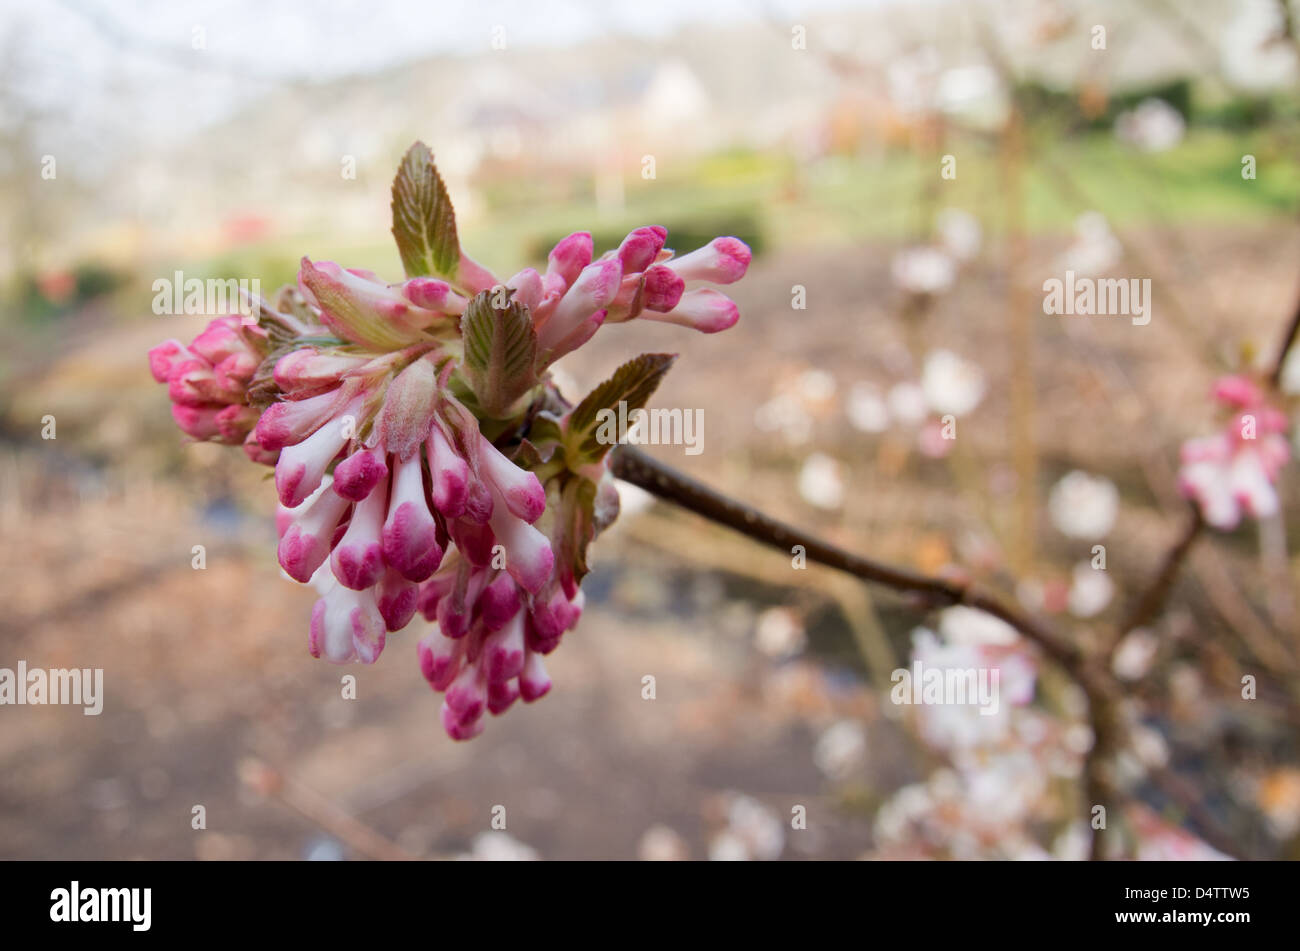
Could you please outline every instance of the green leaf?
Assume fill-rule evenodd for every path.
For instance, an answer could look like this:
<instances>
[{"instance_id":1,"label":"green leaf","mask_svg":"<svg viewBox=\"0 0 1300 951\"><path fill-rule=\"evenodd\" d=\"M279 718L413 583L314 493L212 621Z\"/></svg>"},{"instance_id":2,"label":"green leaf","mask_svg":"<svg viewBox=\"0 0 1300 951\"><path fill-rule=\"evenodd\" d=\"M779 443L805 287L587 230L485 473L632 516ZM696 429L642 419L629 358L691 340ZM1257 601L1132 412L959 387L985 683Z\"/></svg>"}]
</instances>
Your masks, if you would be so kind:
<instances>
[{"instance_id":1,"label":"green leaf","mask_svg":"<svg viewBox=\"0 0 1300 951\"><path fill-rule=\"evenodd\" d=\"M405 153L392 186L392 229L407 277L436 276L450 281L455 278L460 259L460 251L454 211L446 186L437 170L432 153L426 145L417 141Z\"/></svg>"},{"instance_id":2,"label":"green leaf","mask_svg":"<svg viewBox=\"0 0 1300 951\"><path fill-rule=\"evenodd\" d=\"M676 358L676 354L661 354L647 353L639 356L619 367L611 377L592 390L573 410L568 419L566 440L571 467L577 467L587 463L599 461L616 443L612 441L598 439L600 410L608 409L617 415L620 401L625 402L628 415L645 405Z\"/></svg>"},{"instance_id":3,"label":"green leaf","mask_svg":"<svg viewBox=\"0 0 1300 951\"><path fill-rule=\"evenodd\" d=\"M578 476L569 476L562 484L557 514L556 533L552 535L552 546L555 553L557 571L562 579L570 574L575 582L580 582L589 570L586 556L589 543L593 540L595 533L593 514L597 487L590 479Z\"/></svg>"},{"instance_id":4,"label":"green leaf","mask_svg":"<svg viewBox=\"0 0 1300 951\"><path fill-rule=\"evenodd\" d=\"M548 447L546 454L525 437L508 457L520 468L532 470L545 464L554 451L554 446Z\"/></svg>"},{"instance_id":5,"label":"green leaf","mask_svg":"<svg viewBox=\"0 0 1300 951\"><path fill-rule=\"evenodd\" d=\"M563 438L563 434L557 419L545 410L535 416L530 423L528 436L529 440L536 445L546 445L560 442Z\"/></svg>"},{"instance_id":6,"label":"green leaf","mask_svg":"<svg viewBox=\"0 0 1300 951\"><path fill-rule=\"evenodd\" d=\"M461 331L464 344L463 373L484 412L496 418L503 418L515 402L538 383L535 367L538 342L529 310L523 304L507 298L513 291L500 292L500 288L481 292L470 301L461 320Z\"/></svg>"}]
</instances>

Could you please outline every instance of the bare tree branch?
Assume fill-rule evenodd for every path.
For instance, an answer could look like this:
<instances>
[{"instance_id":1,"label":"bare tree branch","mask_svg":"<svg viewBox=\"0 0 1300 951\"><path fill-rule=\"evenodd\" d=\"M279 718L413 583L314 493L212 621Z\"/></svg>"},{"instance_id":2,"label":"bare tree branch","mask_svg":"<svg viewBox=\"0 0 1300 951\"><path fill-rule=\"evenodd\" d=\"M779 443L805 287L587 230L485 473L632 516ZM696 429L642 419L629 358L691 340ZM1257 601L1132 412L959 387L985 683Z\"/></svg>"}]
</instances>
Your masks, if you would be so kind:
<instances>
[{"instance_id":1,"label":"bare tree branch","mask_svg":"<svg viewBox=\"0 0 1300 951\"><path fill-rule=\"evenodd\" d=\"M790 555L795 546L801 546L810 560L901 592L918 595L925 604L936 606L964 605L984 611L1008 623L1071 673L1080 672L1085 660L1078 648L1039 620L1017 610L990 593L955 580L924 575L902 568L887 565L849 552L762 513L703 484L630 446L622 445L613 450L612 471L618 477L677 505Z\"/></svg>"}]
</instances>

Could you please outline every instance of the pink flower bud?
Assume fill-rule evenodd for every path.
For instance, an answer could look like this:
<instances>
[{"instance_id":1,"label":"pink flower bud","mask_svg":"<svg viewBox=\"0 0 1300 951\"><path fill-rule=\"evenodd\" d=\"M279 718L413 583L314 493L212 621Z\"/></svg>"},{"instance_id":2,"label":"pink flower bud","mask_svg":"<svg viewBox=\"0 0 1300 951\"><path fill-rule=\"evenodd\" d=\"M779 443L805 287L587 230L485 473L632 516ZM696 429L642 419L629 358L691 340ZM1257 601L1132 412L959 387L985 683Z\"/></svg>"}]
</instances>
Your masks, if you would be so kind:
<instances>
[{"instance_id":1,"label":"pink flower bud","mask_svg":"<svg viewBox=\"0 0 1300 951\"><path fill-rule=\"evenodd\" d=\"M599 310L586 319L567 335L556 342L550 350L549 361L553 362L562 356L575 350L587 343L604 323L607 317L607 310Z\"/></svg>"},{"instance_id":2,"label":"pink flower bud","mask_svg":"<svg viewBox=\"0 0 1300 951\"><path fill-rule=\"evenodd\" d=\"M406 627L413 617L416 610L420 590L418 585L406 580L392 568L388 568L377 590L377 598L378 608L388 631L398 631Z\"/></svg>"},{"instance_id":3,"label":"pink flower bud","mask_svg":"<svg viewBox=\"0 0 1300 951\"><path fill-rule=\"evenodd\" d=\"M334 470L333 490L341 496L355 502L359 502L369 496L374 487L387 478L389 471L381 451L369 448L362 448L339 463Z\"/></svg>"},{"instance_id":4,"label":"pink flower bud","mask_svg":"<svg viewBox=\"0 0 1300 951\"><path fill-rule=\"evenodd\" d=\"M1241 375L1230 375L1220 378L1215 384L1213 390L1213 397L1221 402L1241 408L1247 407L1262 401L1263 396L1258 386L1250 379Z\"/></svg>"},{"instance_id":5,"label":"pink flower bud","mask_svg":"<svg viewBox=\"0 0 1300 951\"><path fill-rule=\"evenodd\" d=\"M504 627L488 635L484 640L481 664L489 683L497 683L511 680L523 671L525 659L524 624L524 616L521 612L516 614Z\"/></svg>"},{"instance_id":6,"label":"pink flower bud","mask_svg":"<svg viewBox=\"0 0 1300 951\"><path fill-rule=\"evenodd\" d=\"M560 643L563 632L552 637L545 637L533 622L534 617L530 616L526 629L526 635L527 645L531 651L541 655L547 655L556 649Z\"/></svg>"},{"instance_id":7,"label":"pink flower bud","mask_svg":"<svg viewBox=\"0 0 1300 951\"><path fill-rule=\"evenodd\" d=\"M480 525L485 525L489 520L492 514L494 506L494 499L487 485L480 480L472 480L468 483L466 498L465 519Z\"/></svg>"},{"instance_id":8,"label":"pink flower bud","mask_svg":"<svg viewBox=\"0 0 1300 951\"><path fill-rule=\"evenodd\" d=\"M182 431L197 440L208 440L220 435L221 431L217 421L217 414L226 407L222 404L216 404L192 406L173 403L171 410L175 422Z\"/></svg>"},{"instance_id":9,"label":"pink flower bud","mask_svg":"<svg viewBox=\"0 0 1300 951\"><path fill-rule=\"evenodd\" d=\"M643 318L676 324L692 328L705 333L713 333L728 329L740 319L738 309L732 300L719 292L709 289L699 289L684 293L677 307L665 313L659 313L647 308L642 314Z\"/></svg>"},{"instance_id":10,"label":"pink flower bud","mask_svg":"<svg viewBox=\"0 0 1300 951\"><path fill-rule=\"evenodd\" d=\"M249 432L242 445L245 454L252 462L273 467L278 460L279 452L265 449L257 440L254 432Z\"/></svg>"},{"instance_id":11,"label":"pink flower bud","mask_svg":"<svg viewBox=\"0 0 1300 951\"><path fill-rule=\"evenodd\" d=\"M232 355L242 353L253 356L241 332L241 317L217 317L211 321L203 332L199 334L191 344L189 349L211 364L216 365Z\"/></svg>"},{"instance_id":12,"label":"pink flower bud","mask_svg":"<svg viewBox=\"0 0 1300 951\"><path fill-rule=\"evenodd\" d=\"M551 681L546 671L541 656L534 652L529 651L526 658L524 668L518 678L521 698L528 704L539 699L551 689Z\"/></svg>"},{"instance_id":13,"label":"pink flower bud","mask_svg":"<svg viewBox=\"0 0 1300 951\"><path fill-rule=\"evenodd\" d=\"M304 440L281 450L275 473L275 480L281 503L289 507L298 505L319 486L330 462L338 455L350 438L349 428L342 419L335 419L322 426Z\"/></svg>"},{"instance_id":14,"label":"pink flower bud","mask_svg":"<svg viewBox=\"0 0 1300 951\"><path fill-rule=\"evenodd\" d=\"M512 299L520 303L531 311L535 310L542 302L544 291L543 282L539 273L534 268L526 268L506 281L506 286L514 289L515 293Z\"/></svg>"},{"instance_id":15,"label":"pink flower bud","mask_svg":"<svg viewBox=\"0 0 1300 951\"><path fill-rule=\"evenodd\" d=\"M170 339L149 350L148 355L151 373L158 383L167 383L173 368L178 363L194 359L195 355L174 339Z\"/></svg>"},{"instance_id":16,"label":"pink flower bud","mask_svg":"<svg viewBox=\"0 0 1300 951\"><path fill-rule=\"evenodd\" d=\"M287 394L305 394L336 386L345 375L363 366L371 358L361 355L342 354L311 347L304 347L292 351L279 359L273 370L273 377L279 388Z\"/></svg>"},{"instance_id":17,"label":"pink flower bud","mask_svg":"<svg viewBox=\"0 0 1300 951\"><path fill-rule=\"evenodd\" d=\"M482 669L476 663L464 667L446 691L445 703L455 715L457 722L462 723L474 720L481 716L485 709L487 696L487 683Z\"/></svg>"},{"instance_id":18,"label":"pink flower bud","mask_svg":"<svg viewBox=\"0 0 1300 951\"><path fill-rule=\"evenodd\" d=\"M435 629L418 642L417 651L422 674L435 690L445 691L458 674L460 669L460 658L463 651L463 642L449 639Z\"/></svg>"},{"instance_id":19,"label":"pink flower bud","mask_svg":"<svg viewBox=\"0 0 1300 951\"><path fill-rule=\"evenodd\" d=\"M327 393L300 400L274 403L263 411L255 430L257 440L265 449L273 451L302 441L333 417L341 401L347 394L343 387Z\"/></svg>"},{"instance_id":20,"label":"pink flower bud","mask_svg":"<svg viewBox=\"0 0 1300 951\"><path fill-rule=\"evenodd\" d=\"M288 512L289 522L280 539L277 552L280 565L296 582L307 583L329 554L336 529L351 503L326 488L301 506Z\"/></svg>"},{"instance_id":21,"label":"pink flower bud","mask_svg":"<svg viewBox=\"0 0 1300 951\"><path fill-rule=\"evenodd\" d=\"M384 557L391 566L410 581L421 582L430 577L440 564L443 556L443 547L439 544L436 520L429 510L424 489L420 454L415 454L405 461L395 462L392 497L388 516L382 531L382 545Z\"/></svg>"},{"instance_id":22,"label":"pink flower bud","mask_svg":"<svg viewBox=\"0 0 1300 951\"><path fill-rule=\"evenodd\" d=\"M445 573L441 576L436 576L419 585L419 593L417 601L417 608L425 619L431 621L436 620L436 612L437 606L441 599L452 591L455 585L456 575Z\"/></svg>"},{"instance_id":23,"label":"pink flower bud","mask_svg":"<svg viewBox=\"0 0 1300 951\"><path fill-rule=\"evenodd\" d=\"M569 603L562 590L557 590L548 598L542 601L541 597L534 599L530 614L533 630L539 642L543 643L557 640L565 631L567 616L561 609Z\"/></svg>"},{"instance_id":24,"label":"pink flower bud","mask_svg":"<svg viewBox=\"0 0 1300 951\"><path fill-rule=\"evenodd\" d=\"M585 605L585 594L580 588L569 603L568 601L567 609L563 613L568 616L564 623L564 628L566 631L575 628L581 618Z\"/></svg>"},{"instance_id":25,"label":"pink flower bud","mask_svg":"<svg viewBox=\"0 0 1300 951\"><path fill-rule=\"evenodd\" d=\"M244 402L241 392L229 390L219 384L211 365L202 359L196 358L175 364L168 382L168 398L175 404L198 407L213 403Z\"/></svg>"},{"instance_id":26,"label":"pink flower bud","mask_svg":"<svg viewBox=\"0 0 1300 951\"><path fill-rule=\"evenodd\" d=\"M502 682L490 682L488 686L488 710L492 715L497 716L505 712L520 696L520 690L518 684L513 679Z\"/></svg>"},{"instance_id":27,"label":"pink flower bud","mask_svg":"<svg viewBox=\"0 0 1300 951\"><path fill-rule=\"evenodd\" d=\"M238 404L230 404L216 414L215 421L222 442L234 445L243 444L255 425L259 416L258 411L249 406Z\"/></svg>"},{"instance_id":28,"label":"pink flower bud","mask_svg":"<svg viewBox=\"0 0 1300 951\"><path fill-rule=\"evenodd\" d=\"M457 518L465 512L469 478L468 463L453 447L441 425L435 422L426 445L429 465L432 479L432 497L435 508L447 518Z\"/></svg>"},{"instance_id":29,"label":"pink flower bud","mask_svg":"<svg viewBox=\"0 0 1300 951\"><path fill-rule=\"evenodd\" d=\"M539 331L539 348L542 352L555 348L557 344L575 330L595 312L604 308L613 301L620 287L622 275L620 263L615 259L607 259L595 263L583 269Z\"/></svg>"},{"instance_id":30,"label":"pink flower bud","mask_svg":"<svg viewBox=\"0 0 1300 951\"><path fill-rule=\"evenodd\" d=\"M646 226L634 230L624 239L617 252L624 274L643 272L654 263L666 240L667 230L660 226Z\"/></svg>"},{"instance_id":31,"label":"pink flower bud","mask_svg":"<svg viewBox=\"0 0 1300 951\"><path fill-rule=\"evenodd\" d=\"M354 590L363 590L374 586L383 578L386 569L381 542L381 534L387 507L387 489L381 484L354 508L352 518L340 543L334 547L330 562L334 575L340 583Z\"/></svg>"},{"instance_id":32,"label":"pink flower bud","mask_svg":"<svg viewBox=\"0 0 1300 951\"><path fill-rule=\"evenodd\" d=\"M230 355L214 366L213 371L217 385L227 392L237 395L237 402L243 402L244 395L260 363L260 359L254 354L247 352L241 352Z\"/></svg>"},{"instance_id":33,"label":"pink flower bud","mask_svg":"<svg viewBox=\"0 0 1300 951\"><path fill-rule=\"evenodd\" d=\"M705 246L680 257L673 258L665 264L685 280L700 280L718 284L729 284L741 279L747 271L752 255L747 245L733 237L718 237Z\"/></svg>"},{"instance_id":34,"label":"pink flower bud","mask_svg":"<svg viewBox=\"0 0 1300 951\"><path fill-rule=\"evenodd\" d=\"M314 263L304 256L299 273L299 288L305 299L320 311L322 323L343 338L379 352L388 352L401 349L420 339L424 328L438 320L440 315L415 305L396 291L364 272L342 268L336 263L327 261Z\"/></svg>"},{"instance_id":35,"label":"pink flower bud","mask_svg":"<svg viewBox=\"0 0 1300 951\"><path fill-rule=\"evenodd\" d=\"M457 579L457 584L439 601L436 613L436 618L439 628L447 637L455 639L463 637L469 633L477 602L487 585L488 575L485 571L471 569L462 563Z\"/></svg>"},{"instance_id":36,"label":"pink flower bud","mask_svg":"<svg viewBox=\"0 0 1300 951\"><path fill-rule=\"evenodd\" d=\"M645 281L642 293L642 304L645 309L665 313L678 306L685 289L685 280L666 266L656 265L645 272Z\"/></svg>"},{"instance_id":37,"label":"pink flower bud","mask_svg":"<svg viewBox=\"0 0 1300 951\"><path fill-rule=\"evenodd\" d=\"M624 274L619 289L614 299L605 310L605 323L620 323L635 318L643 308L643 297L644 275L640 273Z\"/></svg>"},{"instance_id":38,"label":"pink flower bud","mask_svg":"<svg viewBox=\"0 0 1300 951\"><path fill-rule=\"evenodd\" d=\"M417 306L431 311L458 316L463 314L468 302L466 298L455 292L447 282L433 278L421 277L409 280L400 286L405 297Z\"/></svg>"},{"instance_id":39,"label":"pink flower bud","mask_svg":"<svg viewBox=\"0 0 1300 951\"><path fill-rule=\"evenodd\" d=\"M451 739L459 741L472 739L482 733L485 725L481 717L481 708L478 716L462 719L452 710L445 700L440 713L444 729Z\"/></svg>"},{"instance_id":40,"label":"pink flower bud","mask_svg":"<svg viewBox=\"0 0 1300 951\"><path fill-rule=\"evenodd\" d=\"M497 631L521 611L522 601L518 585L507 573L502 573L485 588L478 601L479 617L485 629L489 632Z\"/></svg>"},{"instance_id":41,"label":"pink flower bud","mask_svg":"<svg viewBox=\"0 0 1300 951\"><path fill-rule=\"evenodd\" d=\"M575 232L563 239L553 248L548 257L548 276L554 275L561 279L565 288L573 284L582 270L592 263L594 248L591 234L587 232Z\"/></svg>"},{"instance_id":42,"label":"pink flower bud","mask_svg":"<svg viewBox=\"0 0 1300 951\"><path fill-rule=\"evenodd\" d=\"M457 549L471 565L478 567L487 567L492 559L492 548L496 543L496 539L490 527L485 523L479 523L467 517L448 521L448 529Z\"/></svg>"},{"instance_id":43,"label":"pink flower bud","mask_svg":"<svg viewBox=\"0 0 1300 951\"><path fill-rule=\"evenodd\" d=\"M548 538L539 531L501 506L496 507L490 522L493 533L506 550L506 568L510 575L528 592L536 594L549 579L554 565L554 555Z\"/></svg>"},{"instance_id":44,"label":"pink flower bud","mask_svg":"<svg viewBox=\"0 0 1300 951\"><path fill-rule=\"evenodd\" d=\"M539 518L545 509L546 501L545 491L534 473L520 468L506 457L485 437L480 434L478 460L480 475L488 480L502 498L511 513L531 524Z\"/></svg>"},{"instance_id":45,"label":"pink flower bud","mask_svg":"<svg viewBox=\"0 0 1300 951\"><path fill-rule=\"evenodd\" d=\"M336 584L313 608L309 637L309 650L314 657L323 657L334 663L343 663L354 659L364 663L373 663L382 651L385 640L385 628L372 591L353 591Z\"/></svg>"}]
</instances>

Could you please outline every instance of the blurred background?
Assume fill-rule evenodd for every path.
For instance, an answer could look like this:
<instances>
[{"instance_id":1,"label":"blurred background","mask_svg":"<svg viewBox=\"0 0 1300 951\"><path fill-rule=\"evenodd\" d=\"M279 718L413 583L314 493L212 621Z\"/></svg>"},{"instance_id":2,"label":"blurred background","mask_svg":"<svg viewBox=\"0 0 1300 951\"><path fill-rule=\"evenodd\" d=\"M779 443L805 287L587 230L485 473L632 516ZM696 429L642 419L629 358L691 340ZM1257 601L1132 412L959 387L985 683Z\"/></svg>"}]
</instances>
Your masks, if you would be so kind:
<instances>
[{"instance_id":1,"label":"blurred background","mask_svg":"<svg viewBox=\"0 0 1300 951\"><path fill-rule=\"evenodd\" d=\"M587 615L548 663L556 686L542 702L493 720L477 741L453 744L415 661L416 621L373 667L338 669L308 657L305 634L314 593L285 579L275 562L274 490L240 452L185 440L144 357L163 338L193 339L209 318L153 314L154 280L184 276L291 283L302 254L402 277L389 229L389 186L399 157L415 138L431 145L456 207L463 247L501 275L539 264L559 236L590 229L601 252L639 224L662 223L679 252L731 233L755 250L735 329L710 337L642 321L607 328L558 369L566 396L577 397L643 350L681 352L654 405L704 408L704 453L648 450L716 487L854 551L930 573L960 565L1086 645L1105 637L1179 531L1178 444L1217 425L1207 392L1218 374L1267 362L1295 305L1300 232L1298 9L1281 0L846 2L285 3L49 0L0 7L0 668L103 667L106 705L98 718L59 706L0 709L0 858L1086 858L1090 833L1079 773L1091 739L1080 692L1030 648L963 610L927 614L892 594L784 556L626 489L621 519L593 548ZM1138 742L1119 759L1127 853L1140 858L1216 857L1205 826L1225 827L1244 855L1300 857L1296 588L1300 564L1286 543L1300 516L1289 469L1282 515L1200 542L1160 619L1126 636L1114 658ZM890 672L919 656L940 666L964 646L992 643L1027 692L991 718L889 702ZM1151 320L1044 316L1042 283L1065 272L1152 280ZM1244 674L1258 677L1258 699L1241 702ZM356 675L356 700L343 697L341 675ZM1283 379L1300 391L1300 362Z\"/></svg>"}]
</instances>

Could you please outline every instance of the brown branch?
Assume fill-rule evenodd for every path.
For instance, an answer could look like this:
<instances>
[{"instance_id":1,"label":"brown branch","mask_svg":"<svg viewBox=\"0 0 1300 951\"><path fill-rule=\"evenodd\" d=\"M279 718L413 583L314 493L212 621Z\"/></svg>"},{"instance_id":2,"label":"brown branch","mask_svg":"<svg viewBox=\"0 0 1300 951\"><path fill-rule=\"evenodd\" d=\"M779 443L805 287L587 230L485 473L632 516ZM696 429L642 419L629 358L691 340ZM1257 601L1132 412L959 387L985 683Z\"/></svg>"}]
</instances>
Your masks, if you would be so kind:
<instances>
[{"instance_id":1,"label":"brown branch","mask_svg":"<svg viewBox=\"0 0 1300 951\"><path fill-rule=\"evenodd\" d=\"M924 603L935 606L965 605L989 613L1014 627L1075 677L1084 676L1085 662L1080 650L1042 622L1007 605L992 594L954 580L928 576L859 556L782 522L709 487L630 446L620 445L612 453L613 474L667 501L741 533L768 546L790 554L795 546L801 546L810 560L897 591L919 595Z\"/></svg>"},{"instance_id":2,"label":"brown branch","mask_svg":"<svg viewBox=\"0 0 1300 951\"><path fill-rule=\"evenodd\" d=\"M1298 299L1287 328L1281 340L1281 345L1268 379L1271 385L1276 387L1280 384L1287 357L1291 349L1300 335L1300 299Z\"/></svg>"},{"instance_id":3,"label":"brown branch","mask_svg":"<svg viewBox=\"0 0 1300 951\"><path fill-rule=\"evenodd\" d=\"M1192 547L1206 525L1198 508L1192 506L1185 527L1164 557L1160 568L1151 581L1130 607L1117 627L1116 636L1106 653L1110 654L1125 634L1152 621L1163 609L1179 572Z\"/></svg>"}]
</instances>

